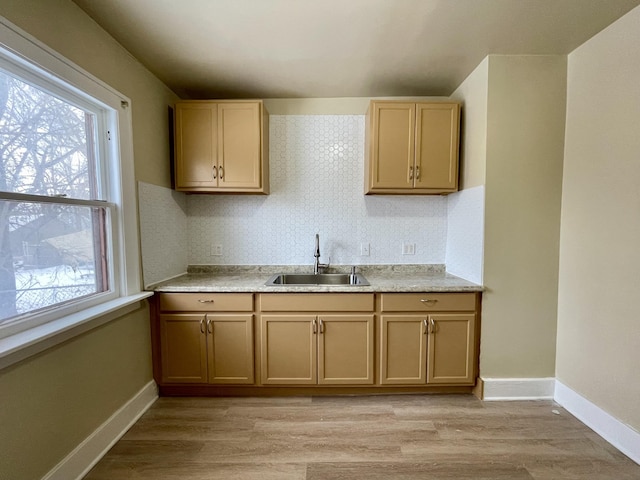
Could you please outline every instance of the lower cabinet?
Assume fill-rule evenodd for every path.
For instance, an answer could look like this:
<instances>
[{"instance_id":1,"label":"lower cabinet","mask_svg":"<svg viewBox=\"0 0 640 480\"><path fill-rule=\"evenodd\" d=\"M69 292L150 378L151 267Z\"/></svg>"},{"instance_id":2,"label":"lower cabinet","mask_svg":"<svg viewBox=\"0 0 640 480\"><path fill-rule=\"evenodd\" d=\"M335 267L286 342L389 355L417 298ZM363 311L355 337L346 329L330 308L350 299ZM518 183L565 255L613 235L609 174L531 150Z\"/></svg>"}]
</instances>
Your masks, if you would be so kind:
<instances>
[{"instance_id":1,"label":"lower cabinet","mask_svg":"<svg viewBox=\"0 0 640 480\"><path fill-rule=\"evenodd\" d=\"M262 315L261 328L262 333L261 348L262 384L373 384L374 346L373 336L374 326L374 315L282 315Z\"/></svg>"},{"instance_id":2,"label":"lower cabinet","mask_svg":"<svg viewBox=\"0 0 640 480\"><path fill-rule=\"evenodd\" d=\"M260 299L261 311L261 383L268 385L372 385L374 381L374 296L370 294L263 294Z\"/></svg>"},{"instance_id":3,"label":"lower cabinet","mask_svg":"<svg viewBox=\"0 0 640 480\"><path fill-rule=\"evenodd\" d=\"M383 294L381 304L382 313L380 321L380 384L387 385L475 385L477 348L476 331L475 294ZM441 313L436 310L441 310L449 313Z\"/></svg>"},{"instance_id":4,"label":"lower cabinet","mask_svg":"<svg viewBox=\"0 0 640 480\"><path fill-rule=\"evenodd\" d=\"M253 296L249 294L161 294L159 302L160 312L158 317L159 330L160 376L161 383L172 384L253 384L255 380L254 369L254 333Z\"/></svg>"},{"instance_id":5,"label":"lower cabinet","mask_svg":"<svg viewBox=\"0 0 640 480\"><path fill-rule=\"evenodd\" d=\"M437 387L469 387L475 384L478 368L479 294L473 293L312 293L270 293L254 294L210 293L161 293L156 303L158 307L154 333L154 373L159 384L184 394L207 391L206 385L305 386L384 387Z\"/></svg>"},{"instance_id":6,"label":"lower cabinet","mask_svg":"<svg viewBox=\"0 0 640 480\"><path fill-rule=\"evenodd\" d=\"M252 384L254 383L253 330L253 315L199 315L160 315L162 370L162 381L168 383Z\"/></svg>"}]
</instances>

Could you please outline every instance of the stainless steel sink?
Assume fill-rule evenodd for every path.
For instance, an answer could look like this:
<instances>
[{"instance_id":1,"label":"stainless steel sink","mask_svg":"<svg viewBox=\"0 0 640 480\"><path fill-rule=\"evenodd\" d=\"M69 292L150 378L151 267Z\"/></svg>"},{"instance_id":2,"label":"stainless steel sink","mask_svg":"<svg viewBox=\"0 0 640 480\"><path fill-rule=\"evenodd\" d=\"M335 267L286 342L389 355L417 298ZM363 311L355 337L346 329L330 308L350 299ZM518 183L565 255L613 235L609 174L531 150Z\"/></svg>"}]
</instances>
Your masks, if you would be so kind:
<instances>
[{"instance_id":1,"label":"stainless steel sink","mask_svg":"<svg viewBox=\"0 0 640 480\"><path fill-rule=\"evenodd\" d=\"M327 274L303 274L293 273L291 274L277 274L271 277L265 284L267 286L303 285L338 285L367 286L371 284L360 274L341 274L337 273Z\"/></svg>"}]
</instances>

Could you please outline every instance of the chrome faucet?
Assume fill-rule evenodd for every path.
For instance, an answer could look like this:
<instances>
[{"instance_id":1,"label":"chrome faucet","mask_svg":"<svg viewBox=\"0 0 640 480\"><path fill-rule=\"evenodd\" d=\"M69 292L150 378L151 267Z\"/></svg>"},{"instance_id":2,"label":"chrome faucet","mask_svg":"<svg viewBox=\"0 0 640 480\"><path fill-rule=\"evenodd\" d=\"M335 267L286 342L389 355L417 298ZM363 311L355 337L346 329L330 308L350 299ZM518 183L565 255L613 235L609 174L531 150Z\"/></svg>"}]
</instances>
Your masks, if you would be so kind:
<instances>
[{"instance_id":1,"label":"chrome faucet","mask_svg":"<svg viewBox=\"0 0 640 480\"><path fill-rule=\"evenodd\" d=\"M314 264L314 268L313 272L315 276L316 275L320 273L320 271L325 269L325 268L329 267L329 263L325 264L319 263L320 254L319 243L319 234L315 234L315 250L314 255L315 259Z\"/></svg>"}]
</instances>

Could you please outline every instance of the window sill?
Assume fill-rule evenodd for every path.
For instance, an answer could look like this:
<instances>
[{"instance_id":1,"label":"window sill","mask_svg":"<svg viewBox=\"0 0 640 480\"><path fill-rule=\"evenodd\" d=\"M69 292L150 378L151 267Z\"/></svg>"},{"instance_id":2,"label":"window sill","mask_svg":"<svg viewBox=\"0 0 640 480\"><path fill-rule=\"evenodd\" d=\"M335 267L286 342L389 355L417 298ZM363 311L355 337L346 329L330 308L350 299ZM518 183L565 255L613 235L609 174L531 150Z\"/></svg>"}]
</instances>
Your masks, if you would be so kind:
<instances>
[{"instance_id":1,"label":"window sill","mask_svg":"<svg viewBox=\"0 0 640 480\"><path fill-rule=\"evenodd\" d=\"M138 302L153 295L153 292L141 292L141 293L120 298L101 304L47 323L31 329L0 339L0 370L88 331L122 316L136 309Z\"/></svg>"}]
</instances>

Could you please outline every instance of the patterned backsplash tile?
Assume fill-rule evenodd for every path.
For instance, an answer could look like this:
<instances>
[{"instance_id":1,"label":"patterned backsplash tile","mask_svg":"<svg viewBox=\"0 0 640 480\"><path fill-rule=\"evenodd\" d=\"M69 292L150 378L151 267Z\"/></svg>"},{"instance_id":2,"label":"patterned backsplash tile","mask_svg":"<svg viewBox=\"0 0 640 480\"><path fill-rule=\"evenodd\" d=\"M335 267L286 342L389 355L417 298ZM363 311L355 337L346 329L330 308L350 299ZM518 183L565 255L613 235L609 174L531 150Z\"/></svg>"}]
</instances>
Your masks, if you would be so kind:
<instances>
[{"instance_id":1,"label":"patterned backsplash tile","mask_svg":"<svg viewBox=\"0 0 640 480\"><path fill-rule=\"evenodd\" d=\"M481 279L484 187L447 196L364 196L364 116L336 115L271 115L270 120L270 195L185 195L166 188L139 183L143 267L145 286L185 272L188 265L312 265L315 233L320 235L321 262L336 265L425 264L445 264L453 267L452 273L477 281ZM403 243L415 245L415 255L402 255ZM369 245L369 256L361 256L361 244ZM213 255L215 245L221 246L221 255Z\"/></svg>"}]
</instances>

